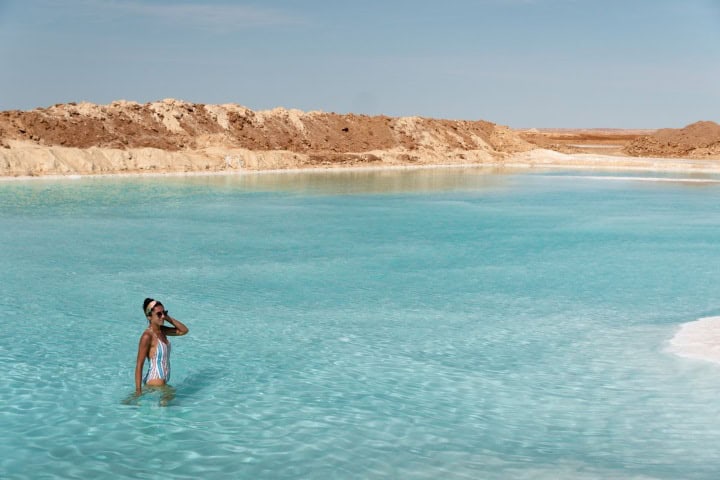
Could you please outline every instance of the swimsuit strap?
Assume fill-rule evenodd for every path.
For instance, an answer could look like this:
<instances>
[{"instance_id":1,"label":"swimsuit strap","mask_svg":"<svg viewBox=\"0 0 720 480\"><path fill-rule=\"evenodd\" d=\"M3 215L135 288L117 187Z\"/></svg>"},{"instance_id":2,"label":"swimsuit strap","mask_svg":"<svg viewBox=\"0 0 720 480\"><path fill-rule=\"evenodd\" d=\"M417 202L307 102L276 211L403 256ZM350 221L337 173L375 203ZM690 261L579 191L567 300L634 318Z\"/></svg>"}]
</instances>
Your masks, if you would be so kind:
<instances>
[{"instance_id":1,"label":"swimsuit strap","mask_svg":"<svg viewBox=\"0 0 720 480\"><path fill-rule=\"evenodd\" d=\"M153 331L151 327L148 327L147 330L149 330L152 334L159 342L164 344L166 345L170 342L167 340L167 336L165 336L166 340L167 341L162 341L159 336L155 331Z\"/></svg>"}]
</instances>

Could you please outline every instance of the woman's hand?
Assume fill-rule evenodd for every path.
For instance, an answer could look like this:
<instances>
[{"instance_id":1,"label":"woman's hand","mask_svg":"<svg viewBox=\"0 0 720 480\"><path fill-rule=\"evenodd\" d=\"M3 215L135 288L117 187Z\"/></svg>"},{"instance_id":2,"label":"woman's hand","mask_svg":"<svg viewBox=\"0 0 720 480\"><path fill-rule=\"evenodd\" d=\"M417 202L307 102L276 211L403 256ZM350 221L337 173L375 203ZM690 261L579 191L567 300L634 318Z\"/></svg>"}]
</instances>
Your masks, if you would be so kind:
<instances>
[{"instance_id":1,"label":"woman's hand","mask_svg":"<svg viewBox=\"0 0 720 480\"><path fill-rule=\"evenodd\" d=\"M166 335L177 336L181 336L187 334L189 330L183 323L176 319L168 315L167 310L164 316L165 321L171 324L175 328L169 328L167 327L163 330Z\"/></svg>"}]
</instances>

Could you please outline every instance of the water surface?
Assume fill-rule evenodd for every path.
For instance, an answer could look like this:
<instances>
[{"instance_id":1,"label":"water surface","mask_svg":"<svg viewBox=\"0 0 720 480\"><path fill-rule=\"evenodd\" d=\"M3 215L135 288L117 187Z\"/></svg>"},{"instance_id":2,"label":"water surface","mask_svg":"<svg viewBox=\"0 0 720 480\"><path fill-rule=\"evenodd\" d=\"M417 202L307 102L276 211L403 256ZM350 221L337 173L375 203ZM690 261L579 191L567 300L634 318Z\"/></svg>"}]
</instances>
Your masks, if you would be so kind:
<instances>
[{"instance_id":1,"label":"water surface","mask_svg":"<svg viewBox=\"0 0 720 480\"><path fill-rule=\"evenodd\" d=\"M95 178L3 182L0 188L0 369L5 372L0 391L0 475L4 478L325 478L569 478L714 479L720 468L719 364L673 353L671 340L684 323L720 314L716 297L720 282L720 185L717 177L669 174L506 172L466 169L377 172L364 171L193 177ZM178 394L167 408L154 395L143 396L135 406L122 404L133 390L133 371L138 339L146 324L140 304L147 295L158 299L190 328L189 336L173 339L172 384Z\"/></svg>"}]
</instances>

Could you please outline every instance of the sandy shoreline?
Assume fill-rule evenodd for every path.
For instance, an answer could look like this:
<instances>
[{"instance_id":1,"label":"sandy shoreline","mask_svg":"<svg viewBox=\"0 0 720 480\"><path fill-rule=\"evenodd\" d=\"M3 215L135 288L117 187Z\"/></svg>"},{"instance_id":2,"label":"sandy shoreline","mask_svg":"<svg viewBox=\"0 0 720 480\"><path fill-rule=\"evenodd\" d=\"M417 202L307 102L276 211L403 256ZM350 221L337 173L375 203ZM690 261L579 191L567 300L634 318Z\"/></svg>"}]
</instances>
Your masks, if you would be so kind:
<instances>
[{"instance_id":1,"label":"sandy shoreline","mask_svg":"<svg viewBox=\"0 0 720 480\"><path fill-rule=\"evenodd\" d=\"M642 172L720 174L720 161L676 158L649 158L609 155L585 154L565 154L553 151L541 150L533 150L511 156L505 160L485 162L461 163L386 164L356 165L315 166L257 169L233 168L187 171L162 170L123 172L84 173L75 172L25 175L0 174L0 182L39 180L73 180L91 178L160 177L210 176L239 175L257 175L287 173L373 171L398 171L409 170L473 168L495 170L571 170L634 171Z\"/></svg>"}]
</instances>

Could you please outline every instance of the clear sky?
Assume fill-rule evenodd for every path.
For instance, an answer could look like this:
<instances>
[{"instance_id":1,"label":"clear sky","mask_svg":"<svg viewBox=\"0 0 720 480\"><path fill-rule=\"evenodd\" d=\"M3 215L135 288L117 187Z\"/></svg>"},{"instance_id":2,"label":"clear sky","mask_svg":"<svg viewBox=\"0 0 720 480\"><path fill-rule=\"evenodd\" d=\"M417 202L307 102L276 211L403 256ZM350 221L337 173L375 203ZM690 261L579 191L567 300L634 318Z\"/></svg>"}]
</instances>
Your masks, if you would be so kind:
<instances>
[{"instance_id":1,"label":"clear sky","mask_svg":"<svg viewBox=\"0 0 720 480\"><path fill-rule=\"evenodd\" d=\"M413 115L466 120L482 119L514 127L597 127L640 128L681 127L699 120L720 121L720 0L281 0L273 1L187 0L183 1L121 0L0 0L0 110L29 109L77 100L103 104L122 99L143 102L172 98L201 103L237 103L256 110L278 107L397 116Z\"/></svg>"}]
</instances>

